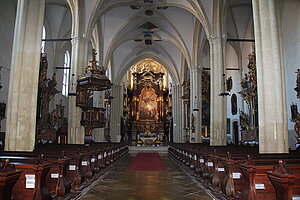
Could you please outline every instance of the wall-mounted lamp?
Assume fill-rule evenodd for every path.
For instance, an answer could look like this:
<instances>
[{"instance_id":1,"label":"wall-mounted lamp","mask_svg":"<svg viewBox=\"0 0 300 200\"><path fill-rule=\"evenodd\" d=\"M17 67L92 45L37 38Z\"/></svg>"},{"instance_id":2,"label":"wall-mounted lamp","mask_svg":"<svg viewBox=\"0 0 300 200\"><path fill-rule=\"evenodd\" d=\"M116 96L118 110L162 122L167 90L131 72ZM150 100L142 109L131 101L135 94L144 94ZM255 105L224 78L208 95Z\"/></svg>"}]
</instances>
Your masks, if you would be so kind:
<instances>
[{"instance_id":1,"label":"wall-mounted lamp","mask_svg":"<svg viewBox=\"0 0 300 200\"><path fill-rule=\"evenodd\" d=\"M226 85L228 89L227 82L227 80L225 83L225 74L221 75L223 76L224 92L219 93L218 95L224 97L224 96L228 96L231 94L229 92L225 91L225 87ZM230 91L232 87L232 86L231 86ZM232 83L230 84L232 85Z\"/></svg>"},{"instance_id":2,"label":"wall-mounted lamp","mask_svg":"<svg viewBox=\"0 0 300 200\"><path fill-rule=\"evenodd\" d=\"M72 74L71 80L71 84L70 91L68 94L68 96L76 96L76 91L74 89L74 84L75 86L74 82L74 78L75 74Z\"/></svg>"},{"instance_id":3,"label":"wall-mounted lamp","mask_svg":"<svg viewBox=\"0 0 300 200\"><path fill-rule=\"evenodd\" d=\"M195 96L194 106L193 111L198 112L199 111L198 104L197 96Z\"/></svg>"}]
</instances>

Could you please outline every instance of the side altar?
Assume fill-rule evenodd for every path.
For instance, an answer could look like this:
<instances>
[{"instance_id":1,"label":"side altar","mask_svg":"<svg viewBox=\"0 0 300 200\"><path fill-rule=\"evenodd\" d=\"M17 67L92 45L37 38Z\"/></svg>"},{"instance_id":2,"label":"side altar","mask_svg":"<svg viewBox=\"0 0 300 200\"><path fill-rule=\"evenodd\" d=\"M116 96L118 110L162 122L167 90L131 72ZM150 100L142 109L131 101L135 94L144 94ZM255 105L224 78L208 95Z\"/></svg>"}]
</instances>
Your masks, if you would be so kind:
<instances>
[{"instance_id":1,"label":"side altar","mask_svg":"<svg viewBox=\"0 0 300 200\"><path fill-rule=\"evenodd\" d=\"M252 52L252 53L248 55L249 62L247 68L248 66L248 73L246 73L244 77L241 81L241 85L242 89L239 93L241 95L247 106L245 110L243 111L240 110L240 118L241 138L241 142L258 142L259 135L258 124L258 110L257 87L256 64L256 57L255 52Z\"/></svg>"}]
</instances>

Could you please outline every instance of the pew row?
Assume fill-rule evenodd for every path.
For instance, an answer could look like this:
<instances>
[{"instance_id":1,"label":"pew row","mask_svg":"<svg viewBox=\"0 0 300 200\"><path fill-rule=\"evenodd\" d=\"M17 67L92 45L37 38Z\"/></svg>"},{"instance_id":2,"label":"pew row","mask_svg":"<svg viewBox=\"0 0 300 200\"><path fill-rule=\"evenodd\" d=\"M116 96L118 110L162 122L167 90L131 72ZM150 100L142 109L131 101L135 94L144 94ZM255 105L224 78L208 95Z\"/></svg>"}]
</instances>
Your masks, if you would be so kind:
<instances>
[{"instance_id":1,"label":"pew row","mask_svg":"<svg viewBox=\"0 0 300 200\"><path fill-rule=\"evenodd\" d=\"M243 146L215 147L210 147L204 144L170 144L168 153L184 166L188 172L195 176L199 181L219 199L266 199L288 199L287 194L293 197L300 195L299 190L300 182L298 177L300 177L300 155L299 151L293 151L288 154L259 154L256 147L251 148ZM278 172L281 170L273 170L278 168L278 160L282 160L286 163L285 168L289 173L281 174ZM290 192L281 193L280 190L287 190L288 187ZM288 185L286 180L290 180ZM295 176L295 179L290 178Z\"/></svg>"},{"instance_id":2,"label":"pew row","mask_svg":"<svg viewBox=\"0 0 300 200\"><path fill-rule=\"evenodd\" d=\"M89 146L81 145L47 145L38 148L31 152L22 152L0 151L0 161L3 162L7 159L17 170L22 171L12 189L11 198L18 199L26 198L27 199L61 199L74 198L86 187L96 180L118 159L128 153L128 149L127 145L118 143L104 143L100 144L94 144ZM5 188L11 188L7 184L3 184Z\"/></svg>"}]
</instances>

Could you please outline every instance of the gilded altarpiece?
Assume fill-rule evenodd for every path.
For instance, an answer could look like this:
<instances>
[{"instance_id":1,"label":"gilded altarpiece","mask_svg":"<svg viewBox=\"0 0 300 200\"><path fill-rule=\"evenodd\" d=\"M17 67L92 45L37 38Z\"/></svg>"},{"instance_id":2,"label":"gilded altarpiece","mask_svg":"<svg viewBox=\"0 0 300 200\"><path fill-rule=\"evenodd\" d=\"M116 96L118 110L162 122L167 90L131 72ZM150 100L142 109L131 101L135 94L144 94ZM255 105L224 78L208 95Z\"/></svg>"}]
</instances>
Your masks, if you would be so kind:
<instances>
[{"instance_id":1,"label":"gilded altarpiece","mask_svg":"<svg viewBox=\"0 0 300 200\"><path fill-rule=\"evenodd\" d=\"M127 125L126 127L130 127L127 133L128 140L135 144L139 139L143 141L144 145L153 145L158 143L161 144L169 137L169 129L164 128L169 126L169 116L168 90L166 87L165 72L164 68L158 65L154 62L150 60L146 60L145 62L138 65L131 69L131 73L129 78L131 82L127 89L126 107L124 113Z\"/></svg>"},{"instance_id":2,"label":"gilded altarpiece","mask_svg":"<svg viewBox=\"0 0 300 200\"><path fill-rule=\"evenodd\" d=\"M240 111L240 121L241 137L241 141L243 142L258 141L258 111L257 88L256 65L256 57L255 52L253 52L247 56L249 61L247 68L248 67L249 71L245 75L240 84L241 84L242 90L238 93L241 94L241 95L247 106L247 109L244 111Z\"/></svg>"}]
</instances>

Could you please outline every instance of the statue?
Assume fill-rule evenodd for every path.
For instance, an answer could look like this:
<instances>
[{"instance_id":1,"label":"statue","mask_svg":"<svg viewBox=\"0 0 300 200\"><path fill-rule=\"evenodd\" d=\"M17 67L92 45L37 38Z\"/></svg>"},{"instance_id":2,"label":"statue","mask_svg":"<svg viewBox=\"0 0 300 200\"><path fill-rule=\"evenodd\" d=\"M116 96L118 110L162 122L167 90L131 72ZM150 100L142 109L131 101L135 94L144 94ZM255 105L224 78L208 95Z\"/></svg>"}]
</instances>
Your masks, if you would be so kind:
<instances>
[{"instance_id":1,"label":"statue","mask_svg":"<svg viewBox=\"0 0 300 200\"><path fill-rule=\"evenodd\" d=\"M52 78L53 79L49 80L48 85L49 88L55 88L57 84L56 75L56 73L53 73Z\"/></svg>"},{"instance_id":2,"label":"statue","mask_svg":"<svg viewBox=\"0 0 300 200\"><path fill-rule=\"evenodd\" d=\"M242 130L248 130L249 128L249 120L247 115L242 111L240 111L240 125Z\"/></svg>"},{"instance_id":3,"label":"statue","mask_svg":"<svg viewBox=\"0 0 300 200\"><path fill-rule=\"evenodd\" d=\"M182 85L183 86L184 94L185 97L189 97L190 95L190 82L188 81L184 81Z\"/></svg>"},{"instance_id":4,"label":"statue","mask_svg":"<svg viewBox=\"0 0 300 200\"><path fill-rule=\"evenodd\" d=\"M42 141L40 140L47 141L55 141L56 139L55 129L56 119L56 115L55 110L50 113L49 112L49 103L50 101L59 91L55 88L57 84L56 78L56 74L54 73L51 80L47 79L47 74L48 64L46 56L42 56L40 62L39 85L38 91L38 95L37 120L37 137L36 135L37 142Z\"/></svg>"},{"instance_id":5,"label":"statue","mask_svg":"<svg viewBox=\"0 0 300 200\"><path fill-rule=\"evenodd\" d=\"M297 136L297 141L299 142L297 142L299 145L300 141L300 115L298 112L295 119L295 122L294 129L298 137Z\"/></svg>"},{"instance_id":6,"label":"statue","mask_svg":"<svg viewBox=\"0 0 300 200\"><path fill-rule=\"evenodd\" d=\"M226 81L226 91L230 92L233 86L233 83L231 75Z\"/></svg>"},{"instance_id":7,"label":"statue","mask_svg":"<svg viewBox=\"0 0 300 200\"><path fill-rule=\"evenodd\" d=\"M292 103L291 107L291 111L292 119L290 119L294 122L295 122L298 112L297 108L297 104Z\"/></svg>"},{"instance_id":8,"label":"statue","mask_svg":"<svg viewBox=\"0 0 300 200\"><path fill-rule=\"evenodd\" d=\"M244 87L244 89L249 87L248 84L249 80L248 79L248 74L245 74L245 76L241 81L241 85L243 89Z\"/></svg>"},{"instance_id":9,"label":"statue","mask_svg":"<svg viewBox=\"0 0 300 200\"><path fill-rule=\"evenodd\" d=\"M297 69L297 72L294 73L297 73L296 87L294 89L297 93L297 97L299 100L300 96L300 69Z\"/></svg>"},{"instance_id":10,"label":"statue","mask_svg":"<svg viewBox=\"0 0 300 200\"><path fill-rule=\"evenodd\" d=\"M57 117L56 114L56 110L54 109L49 115L49 123L53 128L55 125Z\"/></svg>"},{"instance_id":11,"label":"statue","mask_svg":"<svg viewBox=\"0 0 300 200\"><path fill-rule=\"evenodd\" d=\"M297 73L296 71L297 75L296 86L299 87L300 87L300 69L297 69Z\"/></svg>"}]
</instances>

